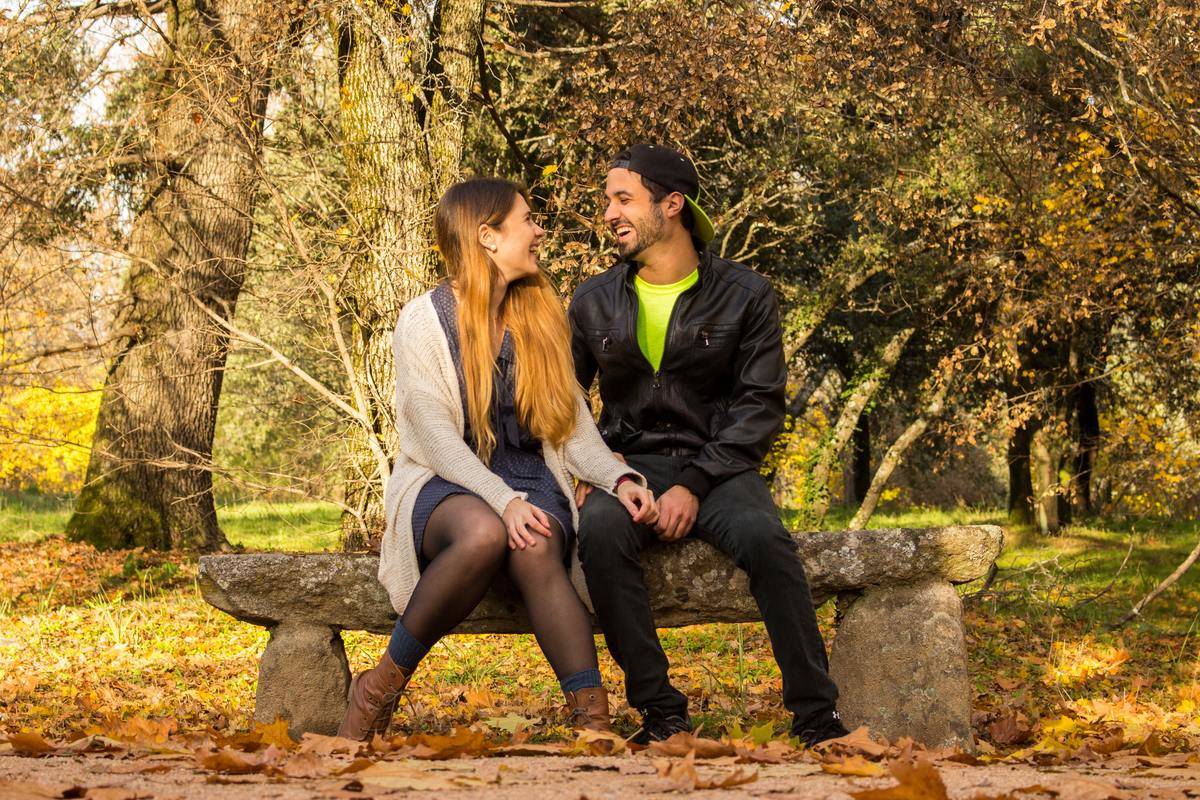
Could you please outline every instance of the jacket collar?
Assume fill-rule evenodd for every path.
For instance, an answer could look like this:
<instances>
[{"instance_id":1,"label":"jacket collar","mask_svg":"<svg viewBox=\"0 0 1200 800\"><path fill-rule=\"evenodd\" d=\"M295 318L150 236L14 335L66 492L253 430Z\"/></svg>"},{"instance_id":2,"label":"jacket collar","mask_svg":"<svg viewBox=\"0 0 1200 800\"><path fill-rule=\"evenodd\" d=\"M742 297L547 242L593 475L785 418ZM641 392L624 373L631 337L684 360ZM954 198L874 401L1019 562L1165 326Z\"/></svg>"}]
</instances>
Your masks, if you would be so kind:
<instances>
[{"instance_id":1,"label":"jacket collar","mask_svg":"<svg viewBox=\"0 0 1200 800\"><path fill-rule=\"evenodd\" d=\"M709 248L699 251L698 276L697 285L702 286L712 272L714 256ZM618 261L616 268L624 270L621 278L625 286L632 286L639 267L636 261Z\"/></svg>"}]
</instances>

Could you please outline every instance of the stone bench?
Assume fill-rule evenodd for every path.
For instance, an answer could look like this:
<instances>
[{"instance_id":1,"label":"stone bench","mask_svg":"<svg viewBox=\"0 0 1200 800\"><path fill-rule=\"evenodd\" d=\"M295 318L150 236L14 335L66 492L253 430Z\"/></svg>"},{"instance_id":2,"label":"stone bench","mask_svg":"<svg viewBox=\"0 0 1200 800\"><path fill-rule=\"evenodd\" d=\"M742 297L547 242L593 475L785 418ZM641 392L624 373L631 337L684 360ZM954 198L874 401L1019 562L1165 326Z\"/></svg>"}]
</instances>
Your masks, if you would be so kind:
<instances>
[{"instance_id":1,"label":"stone bench","mask_svg":"<svg viewBox=\"0 0 1200 800\"><path fill-rule=\"evenodd\" d=\"M951 585L982 578L996 559L1002 546L1002 530L994 526L949 526L925 529L889 529L795 534L816 605L838 597L837 633L832 645L831 672L841 691L840 708L848 727L865 724L891 740L906 735L932 746L972 747L970 693L960 599ZM378 557L368 554L333 553L265 553L203 556L200 560L199 581L204 600L238 619L269 628L271 636L260 663L255 718L266 723L282 716L295 736L305 731L334 734L344 712L350 675L340 632L347 629L389 634L396 616L376 575ZM656 622L661 628L717 622L748 622L760 619L743 573L707 543L690 540L648 549L643 558ZM524 608L511 588L495 588L455 633L514 633L530 631Z\"/></svg>"}]
</instances>

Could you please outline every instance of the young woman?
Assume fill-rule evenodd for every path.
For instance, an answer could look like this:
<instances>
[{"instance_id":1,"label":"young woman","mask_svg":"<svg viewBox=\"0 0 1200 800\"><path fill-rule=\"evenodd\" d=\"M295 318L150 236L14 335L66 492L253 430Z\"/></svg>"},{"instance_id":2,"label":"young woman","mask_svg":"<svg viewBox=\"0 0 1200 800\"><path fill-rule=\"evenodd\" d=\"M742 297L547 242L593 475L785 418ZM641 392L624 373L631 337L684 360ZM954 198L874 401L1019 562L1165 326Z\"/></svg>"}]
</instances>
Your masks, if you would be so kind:
<instances>
[{"instance_id":1,"label":"young woman","mask_svg":"<svg viewBox=\"0 0 1200 800\"><path fill-rule=\"evenodd\" d=\"M609 730L608 700L601 682L589 617L567 573L578 519L572 497L572 476L614 494L637 522L654 523L658 510L643 477L619 461L603 443L573 372L567 323L558 296L538 267L537 252L545 232L533 221L526 195L518 185L500 179L474 179L450 187L439 203L434 224L438 248L446 264L448 279L404 307L392 338L397 370L396 407L400 452L384 492L388 526L381 545L379 577L400 617L379 664L355 677L340 736L362 740L386 730L408 680L429 648L470 614L503 570L522 594L538 642L561 683L573 726Z\"/></svg>"}]
</instances>

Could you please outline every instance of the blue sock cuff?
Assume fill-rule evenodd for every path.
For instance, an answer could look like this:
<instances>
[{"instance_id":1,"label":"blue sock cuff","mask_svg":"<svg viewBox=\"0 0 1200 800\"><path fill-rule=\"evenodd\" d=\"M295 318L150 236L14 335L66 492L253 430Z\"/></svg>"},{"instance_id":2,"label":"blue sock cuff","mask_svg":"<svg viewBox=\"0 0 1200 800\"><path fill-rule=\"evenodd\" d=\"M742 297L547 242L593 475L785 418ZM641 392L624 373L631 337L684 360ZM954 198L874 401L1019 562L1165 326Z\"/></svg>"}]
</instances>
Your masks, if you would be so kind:
<instances>
[{"instance_id":1,"label":"blue sock cuff","mask_svg":"<svg viewBox=\"0 0 1200 800\"><path fill-rule=\"evenodd\" d=\"M560 685L564 693L577 691L588 688L594 688L602 686L602 682L601 675L598 669L594 668L577 672L564 678L560 681Z\"/></svg>"},{"instance_id":2,"label":"blue sock cuff","mask_svg":"<svg viewBox=\"0 0 1200 800\"><path fill-rule=\"evenodd\" d=\"M406 670L414 670L430 649L414 637L403 625L401 620L397 620L390 640L388 644L387 650L393 662Z\"/></svg>"}]
</instances>

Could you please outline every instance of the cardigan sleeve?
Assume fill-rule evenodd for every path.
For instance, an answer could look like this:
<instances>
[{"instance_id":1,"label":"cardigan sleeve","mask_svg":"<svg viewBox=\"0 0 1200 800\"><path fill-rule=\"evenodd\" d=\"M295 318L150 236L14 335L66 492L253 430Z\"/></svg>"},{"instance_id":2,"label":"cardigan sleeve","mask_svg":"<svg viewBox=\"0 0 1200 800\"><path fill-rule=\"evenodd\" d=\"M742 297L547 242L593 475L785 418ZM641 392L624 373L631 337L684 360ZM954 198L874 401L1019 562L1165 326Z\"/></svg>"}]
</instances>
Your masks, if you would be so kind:
<instances>
[{"instance_id":1,"label":"cardigan sleeve","mask_svg":"<svg viewBox=\"0 0 1200 800\"><path fill-rule=\"evenodd\" d=\"M478 495L500 516L513 499L527 497L526 493L515 491L485 465L464 440L448 390L436 374L436 356L431 356L439 343L427 341L428 331L413 330L411 325L398 325L394 335L393 348L396 357L397 395L397 422L401 444L410 458L428 467L445 480L458 484ZM433 347L420 347L419 340Z\"/></svg>"},{"instance_id":2,"label":"cardigan sleeve","mask_svg":"<svg viewBox=\"0 0 1200 800\"><path fill-rule=\"evenodd\" d=\"M614 495L617 481L624 475L629 475L641 485L647 486L646 479L638 472L615 457L600 435L584 395L578 392L577 411L575 428L571 436L564 444L564 462L571 473L581 480Z\"/></svg>"}]
</instances>

